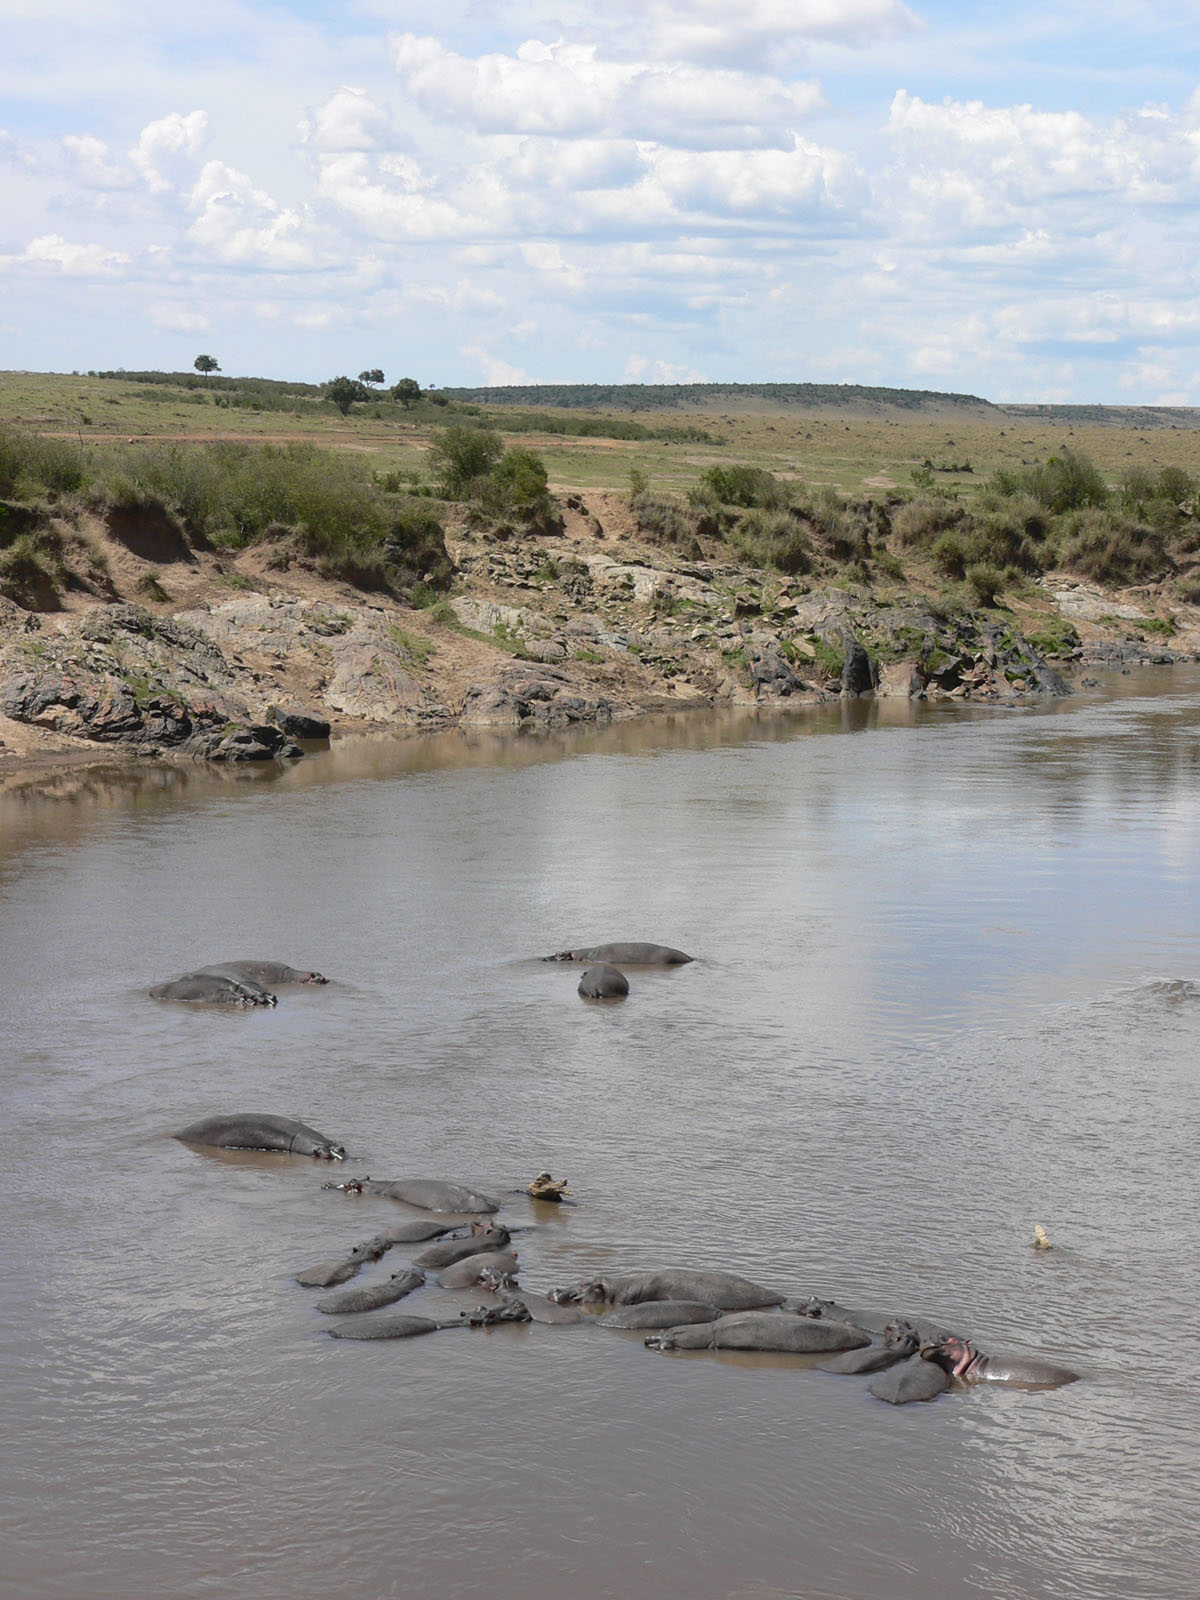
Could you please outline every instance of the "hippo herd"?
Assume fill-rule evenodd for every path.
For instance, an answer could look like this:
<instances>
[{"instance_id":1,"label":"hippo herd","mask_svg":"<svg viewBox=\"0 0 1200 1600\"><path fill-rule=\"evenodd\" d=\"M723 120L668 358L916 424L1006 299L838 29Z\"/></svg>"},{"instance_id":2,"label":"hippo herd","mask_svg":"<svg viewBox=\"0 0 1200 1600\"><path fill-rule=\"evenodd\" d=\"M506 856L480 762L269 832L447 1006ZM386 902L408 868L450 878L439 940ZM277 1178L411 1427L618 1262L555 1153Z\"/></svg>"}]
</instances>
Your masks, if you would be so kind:
<instances>
[{"instance_id":1,"label":"hippo herd","mask_svg":"<svg viewBox=\"0 0 1200 1600\"><path fill-rule=\"evenodd\" d=\"M452 1328L487 1327L513 1321L643 1331L645 1347L658 1351L742 1351L818 1357L817 1368L828 1373L870 1375L869 1393L893 1405L932 1400L952 1388L988 1381L1038 1389L1075 1382L1076 1373L1041 1360L981 1354L968 1338L922 1319L857 1311L820 1297L788 1295L731 1272L674 1267L651 1271L597 1275L537 1294L518 1283L518 1256L510 1229L495 1219L502 1202L467 1185L427 1178L377 1180L365 1175L323 1185L327 1190L394 1201L427 1215L393 1224L335 1258L297 1272L296 1282L306 1288L333 1290L315 1303L318 1313L337 1319L326 1331L341 1340L399 1340ZM327 1160L345 1159L343 1145L294 1118L254 1113L208 1118L184 1128L174 1137L193 1145L266 1150ZM448 1318L388 1309L425 1286L431 1273L440 1289L490 1297ZM410 1246L410 1262L391 1276L343 1290L341 1286L397 1246ZM566 1203L567 1184L542 1171L521 1193L537 1205ZM210 971L233 982L256 981L249 967L265 973L268 963L235 963ZM290 981L325 981L310 973ZM576 960L577 953L567 952L553 959Z\"/></svg>"},{"instance_id":2,"label":"hippo herd","mask_svg":"<svg viewBox=\"0 0 1200 1600\"><path fill-rule=\"evenodd\" d=\"M317 972L305 972L279 962L246 960L215 964L190 972L150 989L151 998L208 1006L227 1006L243 1009L255 1006L273 1007L277 1004L276 987L298 984L324 984L329 981ZM678 949L646 942L626 941L562 951L539 959L549 962L568 962L585 966L577 991L585 999L604 1000L623 998L629 994L629 983L622 967L661 968L689 964L694 959Z\"/></svg>"}]
</instances>

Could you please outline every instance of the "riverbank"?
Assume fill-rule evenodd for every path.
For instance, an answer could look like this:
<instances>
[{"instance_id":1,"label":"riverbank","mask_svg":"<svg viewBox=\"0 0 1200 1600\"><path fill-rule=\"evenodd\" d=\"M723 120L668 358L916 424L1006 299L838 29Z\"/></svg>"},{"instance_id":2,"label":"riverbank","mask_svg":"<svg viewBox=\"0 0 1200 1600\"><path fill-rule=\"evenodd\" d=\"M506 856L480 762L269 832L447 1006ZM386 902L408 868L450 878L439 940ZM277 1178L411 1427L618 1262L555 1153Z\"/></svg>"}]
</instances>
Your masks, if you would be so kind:
<instances>
[{"instance_id":1,"label":"riverbank","mask_svg":"<svg viewBox=\"0 0 1200 1600\"><path fill-rule=\"evenodd\" d=\"M287 533L236 552L190 541L156 512L90 517L75 544L75 570L41 608L0 599L0 778L100 759L237 761L293 758L317 741L369 730L536 729L629 718L663 708L736 706L775 709L857 694L998 701L1062 692L1093 662L1193 659L1200 655L1200 609L1171 600L1169 632L1161 616L1168 597L1153 586L1110 591L1067 572L1047 573L999 608L947 602L933 584L856 581L853 571L823 583L731 559L729 546L653 542L624 495L564 490L556 497L557 520L522 530L452 513L444 531L453 587L419 605L323 576Z\"/></svg>"}]
</instances>

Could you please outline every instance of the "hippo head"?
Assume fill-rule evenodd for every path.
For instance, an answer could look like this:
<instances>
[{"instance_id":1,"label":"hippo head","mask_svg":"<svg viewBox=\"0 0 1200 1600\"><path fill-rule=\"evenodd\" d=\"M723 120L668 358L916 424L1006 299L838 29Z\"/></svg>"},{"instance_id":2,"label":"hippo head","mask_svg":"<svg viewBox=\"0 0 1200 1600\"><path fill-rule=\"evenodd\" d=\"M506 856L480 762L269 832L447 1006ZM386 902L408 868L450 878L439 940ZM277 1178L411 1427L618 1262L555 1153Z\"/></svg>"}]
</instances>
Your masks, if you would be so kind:
<instances>
[{"instance_id":1,"label":"hippo head","mask_svg":"<svg viewBox=\"0 0 1200 1600\"><path fill-rule=\"evenodd\" d=\"M501 1225L488 1218L473 1220L470 1226L470 1233L473 1237L494 1235L503 1233L506 1242L509 1236L508 1231Z\"/></svg>"},{"instance_id":2,"label":"hippo head","mask_svg":"<svg viewBox=\"0 0 1200 1600\"><path fill-rule=\"evenodd\" d=\"M327 984L329 981L326 977L316 972L306 972L299 974L297 981L307 984Z\"/></svg>"},{"instance_id":3,"label":"hippo head","mask_svg":"<svg viewBox=\"0 0 1200 1600\"><path fill-rule=\"evenodd\" d=\"M608 1302L610 1296L610 1286L608 1280L602 1277L596 1277L561 1288L551 1290L546 1298L558 1304L592 1304Z\"/></svg>"},{"instance_id":4,"label":"hippo head","mask_svg":"<svg viewBox=\"0 0 1200 1600\"><path fill-rule=\"evenodd\" d=\"M906 1355L916 1354L920 1346L919 1336L913 1326L904 1319L897 1319L886 1324L883 1330L884 1347L902 1352Z\"/></svg>"},{"instance_id":5,"label":"hippo head","mask_svg":"<svg viewBox=\"0 0 1200 1600\"><path fill-rule=\"evenodd\" d=\"M939 1340L923 1343L919 1352L922 1358L942 1367L948 1374L966 1381L982 1358L970 1340L950 1333Z\"/></svg>"},{"instance_id":6,"label":"hippo head","mask_svg":"<svg viewBox=\"0 0 1200 1600\"><path fill-rule=\"evenodd\" d=\"M337 1161L344 1160L346 1155L344 1147L339 1144L328 1142L323 1142L316 1145L310 1153L315 1159ZM355 1187L355 1192L361 1192L361 1179ZM349 1192L351 1189L351 1183L344 1186Z\"/></svg>"},{"instance_id":7,"label":"hippo head","mask_svg":"<svg viewBox=\"0 0 1200 1600\"><path fill-rule=\"evenodd\" d=\"M518 1287L517 1279L513 1274L491 1266L484 1266L478 1274L478 1280L481 1285L494 1293L502 1295L515 1291Z\"/></svg>"}]
</instances>

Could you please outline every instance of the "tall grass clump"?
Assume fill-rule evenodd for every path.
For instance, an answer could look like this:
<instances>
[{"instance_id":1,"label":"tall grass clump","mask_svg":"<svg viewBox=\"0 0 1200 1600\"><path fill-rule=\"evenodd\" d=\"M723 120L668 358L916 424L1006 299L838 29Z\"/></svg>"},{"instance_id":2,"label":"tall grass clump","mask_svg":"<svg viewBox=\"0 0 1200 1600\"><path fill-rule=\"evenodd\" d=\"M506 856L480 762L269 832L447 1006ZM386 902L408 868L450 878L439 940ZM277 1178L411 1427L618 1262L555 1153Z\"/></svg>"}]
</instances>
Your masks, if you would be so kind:
<instances>
[{"instance_id":1,"label":"tall grass clump","mask_svg":"<svg viewBox=\"0 0 1200 1600\"><path fill-rule=\"evenodd\" d=\"M811 571L812 555L810 543L805 525L791 512L753 509L745 513L728 536L729 543L751 560L762 566L772 566L788 575L798 575Z\"/></svg>"},{"instance_id":2,"label":"tall grass clump","mask_svg":"<svg viewBox=\"0 0 1200 1600\"><path fill-rule=\"evenodd\" d=\"M1090 508L1076 512L1064 519L1058 533L1058 558L1060 566L1103 585L1120 586L1153 580L1170 572L1172 565L1161 530L1133 522L1104 510Z\"/></svg>"},{"instance_id":3,"label":"tall grass clump","mask_svg":"<svg viewBox=\"0 0 1200 1600\"><path fill-rule=\"evenodd\" d=\"M46 494L70 493L79 489L87 478L87 466L83 450L70 441L49 438L9 426L0 425L0 497L23 499L37 498Z\"/></svg>"}]
</instances>

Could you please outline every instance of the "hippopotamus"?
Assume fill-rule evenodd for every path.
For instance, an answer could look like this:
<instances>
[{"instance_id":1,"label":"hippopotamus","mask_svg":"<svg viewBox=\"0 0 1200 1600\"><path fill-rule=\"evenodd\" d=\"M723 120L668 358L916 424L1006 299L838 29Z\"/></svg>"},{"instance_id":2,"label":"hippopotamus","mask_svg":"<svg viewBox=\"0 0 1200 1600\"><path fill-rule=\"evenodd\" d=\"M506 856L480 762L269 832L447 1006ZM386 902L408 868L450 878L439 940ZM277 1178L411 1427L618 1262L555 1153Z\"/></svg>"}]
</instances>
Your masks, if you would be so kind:
<instances>
[{"instance_id":1,"label":"hippopotamus","mask_svg":"<svg viewBox=\"0 0 1200 1600\"><path fill-rule=\"evenodd\" d=\"M629 984L627 978L614 965L602 964L586 968L578 985L578 992L581 997L588 999L610 999L627 997L629 993Z\"/></svg>"},{"instance_id":2,"label":"hippopotamus","mask_svg":"<svg viewBox=\"0 0 1200 1600\"><path fill-rule=\"evenodd\" d=\"M318 972L299 970L281 962L249 960L240 960L215 964L198 969L197 976L213 975L226 977L238 982L258 985L264 989L297 984L326 984L329 980Z\"/></svg>"},{"instance_id":3,"label":"hippopotamus","mask_svg":"<svg viewBox=\"0 0 1200 1600\"><path fill-rule=\"evenodd\" d=\"M412 1292L426 1282L424 1272L406 1268L383 1282L362 1286L326 1297L317 1303L317 1310L326 1314L345 1314L366 1312L391 1304Z\"/></svg>"},{"instance_id":4,"label":"hippopotamus","mask_svg":"<svg viewBox=\"0 0 1200 1600\"><path fill-rule=\"evenodd\" d=\"M646 1348L662 1350L690 1350L713 1349L797 1353L808 1353L852 1349L870 1344L868 1336L860 1330L831 1320L805 1318L786 1313L767 1311L754 1311L720 1317L707 1323L674 1327L646 1336Z\"/></svg>"},{"instance_id":5,"label":"hippopotamus","mask_svg":"<svg viewBox=\"0 0 1200 1600\"><path fill-rule=\"evenodd\" d=\"M743 1310L782 1304L784 1296L731 1273L676 1268L614 1277L597 1277L551 1291L549 1298L559 1303L631 1305L642 1302L678 1299L698 1300L723 1310Z\"/></svg>"},{"instance_id":6,"label":"hippopotamus","mask_svg":"<svg viewBox=\"0 0 1200 1600\"><path fill-rule=\"evenodd\" d=\"M438 1243L415 1258L414 1265L431 1269L445 1268L474 1255L503 1250L512 1240L507 1229L498 1224L488 1223L484 1224L473 1224L469 1235Z\"/></svg>"},{"instance_id":7,"label":"hippopotamus","mask_svg":"<svg viewBox=\"0 0 1200 1600\"><path fill-rule=\"evenodd\" d=\"M641 1302L618 1307L597 1319L597 1325L606 1328L637 1330L673 1328L713 1321L721 1314L717 1308L709 1303L697 1301L669 1300Z\"/></svg>"},{"instance_id":8,"label":"hippopotamus","mask_svg":"<svg viewBox=\"0 0 1200 1600\"><path fill-rule=\"evenodd\" d=\"M884 1331L883 1341L832 1356L828 1360L818 1363L819 1370L841 1374L860 1374L881 1372L917 1353L920 1341L917 1331L907 1322L890 1324Z\"/></svg>"},{"instance_id":9,"label":"hippopotamus","mask_svg":"<svg viewBox=\"0 0 1200 1600\"><path fill-rule=\"evenodd\" d=\"M923 1345L920 1354L927 1361L935 1364L961 1383L993 1382L1026 1387L1055 1387L1078 1381L1079 1375L1073 1371L1040 1360L1021 1357L989 1356L979 1353L971 1341L956 1335L949 1335L936 1342Z\"/></svg>"},{"instance_id":10,"label":"hippopotamus","mask_svg":"<svg viewBox=\"0 0 1200 1600\"><path fill-rule=\"evenodd\" d=\"M463 1186L439 1180L422 1179L379 1181L366 1178L355 1181L358 1192L384 1196L423 1209L451 1214L496 1213L500 1208L499 1202Z\"/></svg>"},{"instance_id":11,"label":"hippopotamus","mask_svg":"<svg viewBox=\"0 0 1200 1600\"><path fill-rule=\"evenodd\" d=\"M410 1222L403 1222L383 1230L374 1237L374 1242L382 1243L388 1248L400 1243L416 1243L438 1238L453 1231L457 1224L449 1223L440 1224L421 1220L415 1220ZM322 1188L337 1188L341 1186L326 1184Z\"/></svg>"},{"instance_id":12,"label":"hippopotamus","mask_svg":"<svg viewBox=\"0 0 1200 1600\"><path fill-rule=\"evenodd\" d=\"M610 963L620 967L629 966L670 966L690 963L694 959L678 949L644 942L614 942L592 946L566 950L541 958L545 961L572 962L579 964Z\"/></svg>"},{"instance_id":13,"label":"hippopotamus","mask_svg":"<svg viewBox=\"0 0 1200 1600\"><path fill-rule=\"evenodd\" d=\"M195 1123L174 1135L179 1141L220 1148L261 1150L311 1156L318 1159L341 1160L345 1158L345 1148L318 1131L296 1120L270 1114L247 1113L211 1117Z\"/></svg>"},{"instance_id":14,"label":"hippopotamus","mask_svg":"<svg viewBox=\"0 0 1200 1600\"><path fill-rule=\"evenodd\" d=\"M357 1318L329 1329L330 1337L357 1340L382 1340L415 1337L442 1329L467 1326L462 1320L440 1321L425 1317L399 1313L384 1317L369 1317Z\"/></svg>"},{"instance_id":15,"label":"hippopotamus","mask_svg":"<svg viewBox=\"0 0 1200 1600\"><path fill-rule=\"evenodd\" d=\"M380 1234L353 1247L344 1258L323 1262L296 1275L295 1281L305 1287L330 1287L344 1282L356 1274L364 1263L377 1260L391 1248L394 1242L387 1234Z\"/></svg>"},{"instance_id":16,"label":"hippopotamus","mask_svg":"<svg viewBox=\"0 0 1200 1600\"><path fill-rule=\"evenodd\" d=\"M515 1252L503 1250L489 1250L463 1258L449 1266L436 1279L440 1287L448 1289L468 1288L480 1282L484 1273L489 1272L500 1278L509 1279L517 1272L517 1256Z\"/></svg>"},{"instance_id":17,"label":"hippopotamus","mask_svg":"<svg viewBox=\"0 0 1200 1600\"><path fill-rule=\"evenodd\" d=\"M921 1317L906 1317L853 1310L833 1301L817 1297L810 1297L802 1300L792 1298L785 1302L784 1309L806 1317L830 1319L847 1323L874 1336L884 1337L891 1328L913 1328L920 1342L935 1342L947 1336L948 1329Z\"/></svg>"},{"instance_id":18,"label":"hippopotamus","mask_svg":"<svg viewBox=\"0 0 1200 1600\"><path fill-rule=\"evenodd\" d=\"M196 972L159 985L149 991L152 998L206 1005L228 1006L242 1009L256 1006L274 1007L278 998L259 984L247 982L214 972L204 973Z\"/></svg>"},{"instance_id":19,"label":"hippopotamus","mask_svg":"<svg viewBox=\"0 0 1200 1600\"><path fill-rule=\"evenodd\" d=\"M517 1295L503 1287L496 1291L505 1305L522 1306L528 1314L529 1320L542 1324L557 1325L580 1325L586 1320L581 1312L571 1306L559 1305L547 1297L521 1289Z\"/></svg>"},{"instance_id":20,"label":"hippopotamus","mask_svg":"<svg viewBox=\"0 0 1200 1600\"><path fill-rule=\"evenodd\" d=\"M918 1353L891 1367L867 1386L870 1394L893 1405L934 1400L950 1386L951 1378L941 1366Z\"/></svg>"}]
</instances>

